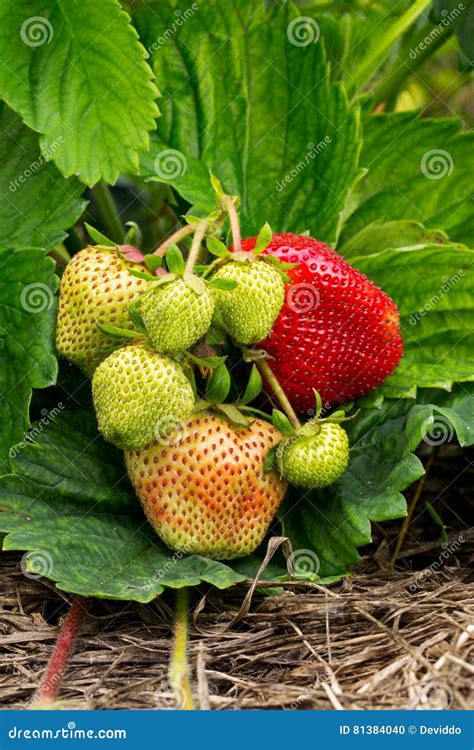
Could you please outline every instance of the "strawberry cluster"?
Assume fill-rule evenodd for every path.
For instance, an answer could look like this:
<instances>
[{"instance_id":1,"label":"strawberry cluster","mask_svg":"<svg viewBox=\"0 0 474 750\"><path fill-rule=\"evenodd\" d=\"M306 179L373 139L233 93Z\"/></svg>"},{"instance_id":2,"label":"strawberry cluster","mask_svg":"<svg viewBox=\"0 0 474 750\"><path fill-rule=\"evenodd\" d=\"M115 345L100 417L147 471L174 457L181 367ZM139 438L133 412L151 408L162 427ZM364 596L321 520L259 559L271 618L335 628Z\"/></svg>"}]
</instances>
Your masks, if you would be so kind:
<instances>
[{"instance_id":1,"label":"strawberry cluster","mask_svg":"<svg viewBox=\"0 0 474 750\"><path fill-rule=\"evenodd\" d=\"M289 234L273 235L267 224L256 237L241 241L236 202L217 185L218 205L215 213L205 219L193 219L153 254L145 255L133 248L104 243L82 249L67 266L62 278L57 328L57 351L92 377L92 392L99 428L105 438L124 450L128 473L150 523L170 548L224 560L252 553L262 541L286 491L288 481L305 488L323 487L336 481L347 467L350 452L346 433L340 423L346 418L343 410L322 418L323 406L355 398L383 381L396 365L402 352L397 309L388 297L329 248L309 237ZM226 357L235 364L237 351L241 360L254 363L245 391L225 363ZM266 414L260 393L264 382L269 399L277 399L284 410ZM233 244L229 248L218 237L225 217L229 217ZM186 261L176 242L192 234L192 241ZM296 412L309 410L317 396L311 419L302 425ZM213 262L200 265L205 241ZM250 403L260 397L259 409ZM225 401L232 390L233 402Z\"/></svg>"}]
</instances>

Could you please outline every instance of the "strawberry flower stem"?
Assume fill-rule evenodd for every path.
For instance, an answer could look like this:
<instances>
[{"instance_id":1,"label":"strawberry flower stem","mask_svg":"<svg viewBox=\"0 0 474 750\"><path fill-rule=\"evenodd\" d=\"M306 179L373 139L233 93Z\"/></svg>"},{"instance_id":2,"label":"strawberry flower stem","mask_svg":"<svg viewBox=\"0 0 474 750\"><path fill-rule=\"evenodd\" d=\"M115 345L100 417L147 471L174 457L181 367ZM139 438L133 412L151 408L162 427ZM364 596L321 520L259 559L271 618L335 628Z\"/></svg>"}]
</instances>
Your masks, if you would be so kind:
<instances>
[{"instance_id":1,"label":"strawberry flower stem","mask_svg":"<svg viewBox=\"0 0 474 750\"><path fill-rule=\"evenodd\" d=\"M191 225L187 225L177 230L170 236L155 250L153 254L162 257L164 256L168 247L173 244L176 244L184 238L195 231L195 226Z\"/></svg>"},{"instance_id":2,"label":"strawberry flower stem","mask_svg":"<svg viewBox=\"0 0 474 750\"><path fill-rule=\"evenodd\" d=\"M195 264L197 260L202 241L206 232L208 224L208 220L204 220L199 223L195 232L192 243L188 258L186 264L185 273L190 274L192 273Z\"/></svg>"},{"instance_id":3,"label":"strawberry flower stem","mask_svg":"<svg viewBox=\"0 0 474 750\"><path fill-rule=\"evenodd\" d=\"M241 238L240 225L237 210L231 197L226 195L225 194L223 201L230 220L234 251L237 253L241 253Z\"/></svg>"},{"instance_id":4,"label":"strawberry flower stem","mask_svg":"<svg viewBox=\"0 0 474 750\"><path fill-rule=\"evenodd\" d=\"M101 181L96 184L93 189L93 193L101 216L110 239L122 245L125 234L125 229L108 185Z\"/></svg>"},{"instance_id":5,"label":"strawberry flower stem","mask_svg":"<svg viewBox=\"0 0 474 750\"><path fill-rule=\"evenodd\" d=\"M170 684L175 694L177 707L184 710L191 710L195 709L192 693L190 681L188 660L187 656L188 636L188 622L189 592L188 588L184 588L176 590L175 623L173 649L169 669L169 676Z\"/></svg>"},{"instance_id":6,"label":"strawberry flower stem","mask_svg":"<svg viewBox=\"0 0 474 750\"><path fill-rule=\"evenodd\" d=\"M296 413L278 380L266 359L261 358L256 360L255 363L261 374L268 383L293 427L297 430L301 425Z\"/></svg>"},{"instance_id":7,"label":"strawberry flower stem","mask_svg":"<svg viewBox=\"0 0 474 750\"><path fill-rule=\"evenodd\" d=\"M76 638L83 613L86 612L87 600L80 596L76 596L65 621L62 627L51 657L40 685L33 700L33 709L40 703L43 705L54 703L58 693L60 684L73 650Z\"/></svg>"}]
</instances>

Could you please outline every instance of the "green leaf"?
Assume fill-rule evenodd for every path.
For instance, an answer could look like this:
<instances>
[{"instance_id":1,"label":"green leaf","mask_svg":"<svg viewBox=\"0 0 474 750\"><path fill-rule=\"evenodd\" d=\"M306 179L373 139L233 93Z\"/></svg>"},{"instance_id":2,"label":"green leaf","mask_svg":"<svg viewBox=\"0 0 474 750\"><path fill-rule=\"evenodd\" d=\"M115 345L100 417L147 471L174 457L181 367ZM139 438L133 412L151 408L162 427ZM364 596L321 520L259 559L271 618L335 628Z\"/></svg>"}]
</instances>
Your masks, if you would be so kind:
<instances>
[{"instance_id":1,"label":"green leaf","mask_svg":"<svg viewBox=\"0 0 474 750\"><path fill-rule=\"evenodd\" d=\"M252 367L247 385L243 395L239 400L239 405L246 405L255 399L261 393L263 385L262 378L256 365L254 363Z\"/></svg>"},{"instance_id":2,"label":"green leaf","mask_svg":"<svg viewBox=\"0 0 474 750\"><path fill-rule=\"evenodd\" d=\"M462 70L471 70L474 66L474 4L468 1L465 5L457 0L433 0L432 16L434 21L441 25L445 24L452 25L460 46L460 62Z\"/></svg>"},{"instance_id":3,"label":"green leaf","mask_svg":"<svg viewBox=\"0 0 474 750\"><path fill-rule=\"evenodd\" d=\"M272 415L272 423L283 435L287 436L291 436L295 434L295 429L285 414L279 410L273 408Z\"/></svg>"},{"instance_id":4,"label":"green leaf","mask_svg":"<svg viewBox=\"0 0 474 750\"><path fill-rule=\"evenodd\" d=\"M252 421L245 416L238 408L236 405L232 404L225 403L221 403L216 406L217 410L223 413L232 425L237 428L241 427L246 428L250 426Z\"/></svg>"},{"instance_id":5,"label":"green leaf","mask_svg":"<svg viewBox=\"0 0 474 750\"><path fill-rule=\"evenodd\" d=\"M201 367L214 369L218 367L225 362L227 356L204 357L198 357L194 355L189 352L186 352L186 358L193 363Z\"/></svg>"},{"instance_id":6,"label":"green leaf","mask_svg":"<svg viewBox=\"0 0 474 750\"><path fill-rule=\"evenodd\" d=\"M0 529L7 533L2 546L9 550L31 550L28 560L31 569L35 570L35 560L45 576L55 581L60 589L84 595L143 602L151 601L167 587L178 588L206 582L219 588L226 588L246 578L226 565L197 555L188 556L168 550L149 527L127 482L121 452L99 439L92 415L86 412L69 413L65 411L38 433L37 445L24 447L12 462L15 474L0 478Z\"/></svg>"},{"instance_id":7,"label":"green leaf","mask_svg":"<svg viewBox=\"0 0 474 750\"><path fill-rule=\"evenodd\" d=\"M267 222L260 231L258 235L253 253L257 255L264 251L271 242L272 238L272 231L269 224Z\"/></svg>"},{"instance_id":8,"label":"green leaf","mask_svg":"<svg viewBox=\"0 0 474 750\"><path fill-rule=\"evenodd\" d=\"M360 162L369 172L357 185L357 189L351 198L351 214L346 223L341 240L342 246L369 223L408 219L418 221L428 228L446 230L451 240L470 244L474 233L474 213L472 209L472 153L474 146L474 133L460 132L460 121L440 119L421 119L416 111L367 116L364 121L364 141Z\"/></svg>"},{"instance_id":9,"label":"green leaf","mask_svg":"<svg viewBox=\"0 0 474 750\"><path fill-rule=\"evenodd\" d=\"M113 184L121 170L136 173L138 169L138 152L148 147L149 140L147 131L154 129L158 110L154 101L158 93L152 81L152 73L144 58L146 53L137 39L137 35L117 0L71 0L67 3L57 0L46 3L42 0L26 0L20 4L3 3L0 13L0 59L10 62L0 67L0 94L32 129L41 133L41 150L49 152L64 176L77 175L89 186L101 179Z\"/></svg>"},{"instance_id":10,"label":"green leaf","mask_svg":"<svg viewBox=\"0 0 474 750\"><path fill-rule=\"evenodd\" d=\"M417 246L387 250L371 255L351 259L352 263L389 294L399 307L405 352L399 365L392 376L387 379L382 388L384 394L392 397L415 396L417 387L436 387L450 389L455 381L468 381L474 379L474 300L473 293L474 251L460 245L446 244Z\"/></svg>"},{"instance_id":11,"label":"green leaf","mask_svg":"<svg viewBox=\"0 0 474 750\"><path fill-rule=\"evenodd\" d=\"M137 331L145 335L147 335L146 327L144 323L140 314L140 310L141 298L132 303L128 309L128 313L131 320Z\"/></svg>"},{"instance_id":12,"label":"green leaf","mask_svg":"<svg viewBox=\"0 0 474 750\"><path fill-rule=\"evenodd\" d=\"M0 194L2 209L0 219L0 247L37 246L49 249L63 240L69 227L73 225L82 213L87 203L79 198L85 187L75 178L64 180L56 167L40 151L37 134L27 128L16 114L5 105L0 102L0 161L1 165Z\"/></svg>"},{"instance_id":13,"label":"green leaf","mask_svg":"<svg viewBox=\"0 0 474 750\"><path fill-rule=\"evenodd\" d=\"M220 404L225 400L229 393L231 385L231 379L229 371L225 363L221 363L214 371L206 387L206 399L212 403Z\"/></svg>"},{"instance_id":14,"label":"green leaf","mask_svg":"<svg viewBox=\"0 0 474 750\"><path fill-rule=\"evenodd\" d=\"M0 372L0 462L3 471L7 470L8 448L22 439L30 426L29 410L32 388L44 388L54 383L57 375L57 364L54 352L55 320L57 280L54 274L54 262L38 249L22 249L17 251L0 250L0 348L2 364Z\"/></svg>"},{"instance_id":15,"label":"green leaf","mask_svg":"<svg viewBox=\"0 0 474 750\"><path fill-rule=\"evenodd\" d=\"M162 177L152 168L147 173L150 177L171 184L187 200L209 211L215 206L215 194L209 178L209 169L219 178L227 194L241 196L242 233L252 235L260 229L262 216L281 231L301 231L310 227L321 240L334 243L348 192L357 175L357 161L359 150L359 112L349 106L345 93L339 84L332 84L322 44L295 45L288 37L288 24L301 14L294 6L281 3L267 11L263 2L243 0L238 3L204 3L178 27L169 42L153 52L152 61L162 95L162 116L158 122L159 152L148 156L152 163L164 151L172 149L185 157L186 164L176 157L177 166ZM169 29L175 18L175 4L164 0L154 0L137 9L135 17L141 38L148 47Z\"/></svg>"},{"instance_id":16,"label":"green leaf","mask_svg":"<svg viewBox=\"0 0 474 750\"><path fill-rule=\"evenodd\" d=\"M181 251L178 246L173 244L169 246L166 252L165 256L168 269L172 274L179 276L183 274L185 269L185 264L183 256Z\"/></svg>"},{"instance_id":17,"label":"green leaf","mask_svg":"<svg viewBox=\"0 0 474 750\"><path fill-rule=\"evenodd\" d=\"M212 278L207 281L208 286L214 289L225 291L230 291L236 288L238 284L236 280L220 278L216 278L214 279Z\"/></svg>"},{"instance_id":18,"label":"green leaf","mask_svg":"<svg viewBox=\"0 0 474 750\"><path fill-rule=\"evenodd\" d=\"M265 457L264 462L264 473L267 473L273 469L277 468L277 463L278 445L274 445L268 452Z\"/></svg>"},{"instance_id":19,"label":"green leaf","mask_svg":"<svg viewBox=\"0 0 474 750\"><path fill-rule=\"evenodd\" d=\"M84 225L90 237L93 239L96 244L107 247L117 247L117 243L111 240L99 231L85 221Z\"/></svg>"}]
</instances>

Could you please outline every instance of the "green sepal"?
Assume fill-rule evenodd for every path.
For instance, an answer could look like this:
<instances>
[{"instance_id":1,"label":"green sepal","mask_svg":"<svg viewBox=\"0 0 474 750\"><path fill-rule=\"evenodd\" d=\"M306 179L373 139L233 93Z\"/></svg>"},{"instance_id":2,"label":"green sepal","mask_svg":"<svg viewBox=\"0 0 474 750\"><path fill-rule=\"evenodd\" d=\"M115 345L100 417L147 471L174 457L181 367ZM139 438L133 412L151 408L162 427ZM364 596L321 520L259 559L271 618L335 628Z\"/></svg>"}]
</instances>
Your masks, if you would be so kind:
<instances>
[{"instance_id":1,"label":"green sepal","mask_svg":"<svg viewBox=\"0 0 474 750\"><path fill-rule=\"evenodd\" d=\"M120 338L132 339L136 340L144 337L136 331L122 328L109 324L102 324L96 321L97 328L103 333L109 336Z\"/></svg>"},{"instance_id":2,"label":"green sepal","mask_svg":"<svg viewBox=\"0 0 474 750\"><path fill-rule=\"evenodd\" d=\"M280 410L274 409L272 413L272 422L275 427L284 435L289 437L295 434L296 431L286 415L282 412Z\"/></svg>"},{"instance_id":3,"label":"green sepal","mask_svg":"<svg viewBox=\"0 0 474 750\"><path fill-rule=\"evenodd\" d=\"M86 222L84 222L84 225L87 230L88 235L92 238L97 245L105 245L105 247L117 247L117 243L107 237L103 234Z\"/></svg>"},{"instance_id":4,"label":"green sepal","mask_svg":"<svg viewBox=\"0 0 474 750\"><path fill-rule=\"evenodd\" d=\"M162 266L162 257L151 253L151 254L146 255L144 259L144 263L147 269L153 273Z\"/></svg>"},{"instance_id":5,"label":"green sepal","mask_svg":"<svg viewBox=\"0 0 474 750\"><path fill-rule=\"evenodd\" d=\"M210 171L209 173L211 185L214 191L219 202L221 202L225 194L221 183L217 177Z\"/></svg>"},{"instance_id":6,"label":"green sepal","mask_svg":"<svg viewBox=\"0 0 474 750\"><path fill-rule=\"evenodd\" d=\"M236 288L238 284L237 280L221 278L212 279L207 281L208 286L214 289L225 291L230 291Z\"/></svg>"},{"instance_id":7,"label":"green sepal","mask_svg":"<svg viewBox=\"0 0 474 750\"><path fill-rule=\"evenodd\" d=\"M269 224L265 222L265 224L262 228L258 234L255 246L253 250L253 254L257 256L265 250L272 241L272 231Z\"/></svg>"},{"instance_id":8,"label":"green sepal","mask_svg":"<svg viewBox=\"0 0 474 750\"><path fill-rule=\"evenodd\" d=\"M123 244L132 246L139 249L142 247L143 238L141 230L137 223L134 221L127 221L125 225L129 228L125 236Z\"/></svg>"},{"instance_id":9,"label":"green sepal","mask_svg":"<svg viewBox=\"0 0 474 750\"><path fill-rule=\"evenodd\" d=\"M187 286L193 290L196 294L201 295L206 291L206 285L204 281L194 274L185 273L183 276L183 279Z\"/></svg>"},{"instance_id":10,"label":"green sepal","mask_svg":"<svg viewBox=\"0 0 474 750\"><path fill-rule=\"evenodd\" d=\"M231 386L231 379L229 371L225 363L222 363L216 368L214 370L211 377L206 386L206 396L207 400L214 404L220 404L224 402L229 393Z\"/></svg>"},{"instance_id":11,"label":"green sepal","mask_svg":"<svg viewBox=\"0 0 474 750\"><path fill-rule=\"evenodd\" d=\"M279 258L275 256L271 255L267 255L264 259L265 261L270 263L275 266L281 270L290 270L299 266L299 263L291 263L283 261Z\"/></svg>"},{"instance_id":12,"label":"green sepal","mask_svg":"<svg viewBox=\"0 0 474 750\"><path fill-rule=\"evenodd\" d=\"M279 444L272 447L267 453L264 460L264 473L267 473L273 470L278 468L278 462L277 460Z\"/></svg>"},{"instance_id":13,"label":"green sepal","mask_svg":"<svg viewBox=\"0 0 474 750\"><path fill-rule=\"evenodd\" d=\"M177 276L182 276L184 272L185 268L185 262L181 251L176 244L171 244L167 249L165 256L168 270L173 274Z\"/></svg>"},{"instance_id":14,"label":"green sepal","mask_svg":"<svg viewBox=\"0 0 474 750\"><path fill-rule=\"evenodd\" d=\"M224 243L220 240L214 236L210 236L207 240L207 248L210 253L215 256L219 258L227 258L232 257L232 255Z\"/></svg>"},{"instance_id":15,"label":"green sepal","mask_svg":"<svg viewBox=\"0 0 474 750\"><path fill-rule=\"evenodd\" d=\"M132 303L129 307L128 312L130 318L136 330L147 336L146 328L140 314L139 310L141 299L138 299Z\"/></svg>"},{"instance_id":16,"label":"green sepal","mask_svg":"<svg viewBox=\"0 0 474 750\"><path fill-rule=\"evenodd\" d=\"M263 384L261 375L256 365L253 364L247 385L243 395L238 402L241 405L245 405L254 400L259 395L262 390Z\"/></svg>"},{"instance_id":17,"label":"green sepal","mask_svg":"<svg viewBox=\"0 0 474 750\"><path fill-rule=\"evenodd\" d=\"M180 364L184 373L192 388L195 398L198 392L195 375L193 367L191 367L189 363L185 362L180 362Z\"/></svg>"},{"instance_id":18,"label":"green sepal","mask_svg":"<svg viewBox=\"0 0 474 750\"><path fill-rule=\"evenodd\" d=\"M232 404L226 404L219 404L213 407L224 414L234 427L241 428L246 428L251 426L252 421L247 419L240 411L236 405Z\"/></svg>"},{"instance_id":19,"label":"green sepal","mask_svg":"<svg viewBox=\"0 0 474 750\"><path fill-rule=\"evenodd\" d=\"M156 277L148 273L128 268L128 272L134 277L150 281L157 281Z\"/></svg>"}]
</instances>

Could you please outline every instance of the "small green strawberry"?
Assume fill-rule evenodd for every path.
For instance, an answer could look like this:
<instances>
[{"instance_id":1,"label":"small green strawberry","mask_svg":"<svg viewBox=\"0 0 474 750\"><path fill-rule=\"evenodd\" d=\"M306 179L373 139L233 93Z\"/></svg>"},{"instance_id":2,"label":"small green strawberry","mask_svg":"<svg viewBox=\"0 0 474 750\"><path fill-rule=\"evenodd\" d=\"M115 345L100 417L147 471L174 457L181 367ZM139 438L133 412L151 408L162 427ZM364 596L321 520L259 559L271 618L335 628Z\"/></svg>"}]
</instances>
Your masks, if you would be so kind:
<instances>
[{"instance_id":1,"label":"small green strawberry","mask_svg":"<svg viewBox=\"0 0 474 750\"><path fill-rule=\"evenodd\" d=\"M133 325L128 314L129 306L149 287L149 282L132 275L129 270L137 267L135 263L126 260L127 252L134 249L122 247L123 257L113 248L98 246L89 246L77 253L68 264L63 274L61 282L56 337L56 344L58 353L77 366L90 377L98 364L120 345L116 338L111 337L99 329L98 325L112 325L133 331Z\"/></svg>"},{"instance_id":2,"label":"small green strawberry","mask_svg":"<svg viewBox=\"0 0 474 750\"><path fill-rule=\"evenodd\" d=\"M337 423L316 419L312 419L301 427L291 436L284 439L277 449L277 462L282 475L296 486L307 488L319 488L327 486L337 481L346 469L349 459L349 445L346 431Z\"/></svg>"},{"instance_id":3,"label":"small green strawberry","mask_svg":"<svg viewBox=\"0 0 474 750\"><path fill-rule=\"evenodd\" d=\"M195 276L185 276L181 278L176 278L166 283L156 283L142 298L138 308L149 338L153 346L157 351L176 354L192 347L208 330L211 324L215 306L213 295L205 282Z\"/></svg>"},{"instance_id":4,"label":"small green strawberry","mask_svg":"<svg viewBox=\"0 0 474 750\"><path fill-rule=\"evenodd\" d=\"M192 387L179 364L165 356L152 351L142 344L133 344L115 351L97 367L92 380L93 399L100 430L106 440L125 450L142 448L166 435L190 416L194 405L194 395Z\"/></svg>"},{"instance_id":5,"label":"small green strawberry","mask_svg":"<svg viewBox=\"0 0 474 750\"><path fill-rule=\"evenodd\" d=\"M262 542L270 524L284 497L288 483L274 470L264 472L264 460L269 450L278 443L282 436L277 429L265 421L257 419L246 429L236 429L221 417L209 412L203 412L192 417L167 444L156 442L141 450L129 451L124 455L129 476L150 523L162 540L172 549L191 554L205 555L213 559L232 559L251 554Z\"/></svg>"},{"instance_id":6,"label":"small green strawberry","mask_svg":"<svg viewBox=\"0 0 474 750\"><path fill-rule=\"evenodd\" d=\"M215 288L216 309L219 320L232 338L239 344L249 345L265 339L269 334L283 304L285 296L285 286L281 273L276 267L265 261L249 255L249 257L230 261L219 267L212 276L212 280L224 279L237 282L235 288L227 292Z\"/></svg>"}]
</instances>

